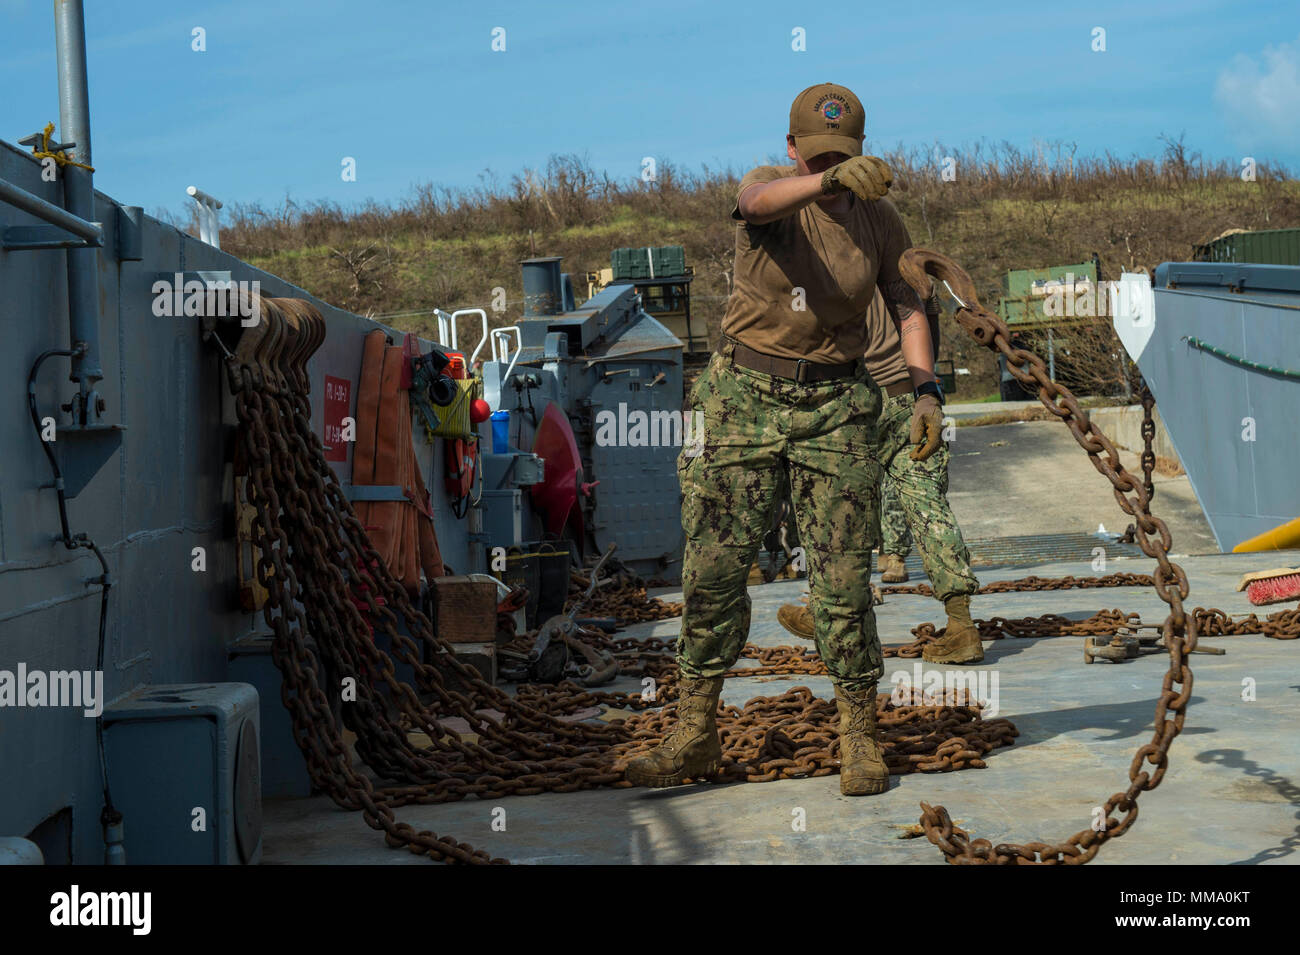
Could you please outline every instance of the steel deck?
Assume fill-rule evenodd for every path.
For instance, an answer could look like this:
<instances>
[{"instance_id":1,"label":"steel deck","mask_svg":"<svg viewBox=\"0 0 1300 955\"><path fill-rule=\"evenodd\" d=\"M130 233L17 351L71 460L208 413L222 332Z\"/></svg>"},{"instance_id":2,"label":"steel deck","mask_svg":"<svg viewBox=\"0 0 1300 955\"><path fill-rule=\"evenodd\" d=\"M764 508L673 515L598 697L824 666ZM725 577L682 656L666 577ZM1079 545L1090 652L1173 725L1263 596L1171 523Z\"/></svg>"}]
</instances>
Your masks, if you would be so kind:
<instances>
[{"instance_id":1,"label":"steel deck","mask_svg":"<svg viewBox=\"0 0 1300 955\"><path fill-rule=\"evenodd\" d=\"M942 804L975 835L997 842L1064 838L1088 825L1094 805L1125 787L1132 754L1150 738L1155 701L1168 658L1162 654L1122 664L1084 664L1081 637L1000 640L987 645L982 671L998 675L1000 714L1014 721L1021 734L1013 747L993 751L986 769L892 778L890 792L873 798L842 798L836 777L757 784L699 785L667 790L625 789L511 798L402 809L398 817L521 863L843 863L942 864L942 856L924 839L900 839L901 827L918 822L920 801ZM1129 833L1102 849L1098 864L1235 864L1300 862L1300 737L1292 732L1300 683L1300 641L1285 642L1257 636L1214 639L1228 654L1193 656L1194 690L1184 731L1171 749L1171 768L1160 788L1141 797L1141 817ZM264 863L430 864L426 860L390 849L356 814L339 811L324 797L267 802ZM1060 613L1078 619L1105 607L1139 612L1148 623L1164 620L1164 606L1148 587L976 596L975 617ZM1300 553L1178 557L1192 581L1189 605L1260 614L1287 607L1253 608L1233 589L1240 573L1300 561ZM803 580L751 587L754 609L751 641L761 645L797 643L775 623L776 608L803 592ZM908 629L925 620L942 621L941 607L929 597L889 596L876 613L884 644L909 641ZM735 704L804 684L822 696L831 692L825 677L729 679L723 701ZM1087 562L1061 561L978 575L983 582L1020 576L1092 575ZM669 620L629 627L628 635L675 637L680 622ZM1149 574L1152 561L1114 559L1107 570ZM492 831L492 810L505 808L506 831ZM919 661L886 661L886 678ZM1243 680L1255 680L1255 702L1242 701ZM795 809L805 810L807 831L792 831Z\"/></svg>"}]
</instances>

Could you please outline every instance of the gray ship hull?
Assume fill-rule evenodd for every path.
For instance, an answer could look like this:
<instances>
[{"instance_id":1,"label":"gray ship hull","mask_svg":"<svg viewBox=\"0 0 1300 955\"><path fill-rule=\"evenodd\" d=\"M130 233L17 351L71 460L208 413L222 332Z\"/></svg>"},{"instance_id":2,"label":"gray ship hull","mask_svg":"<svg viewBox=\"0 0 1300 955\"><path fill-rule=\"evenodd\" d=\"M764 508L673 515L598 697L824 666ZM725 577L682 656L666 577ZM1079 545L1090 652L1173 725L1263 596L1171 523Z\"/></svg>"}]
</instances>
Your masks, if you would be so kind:
<instances>
[{"instance_id":1,"label":"gray ship hull","mask_svg":"<svg viewBox=\"0 0 1300 955\"><path fill-rule=\"evenodd\" d=\"M1221 550L1229 551L1242 542L1300 516L1300 380L1283 372L1300 370L1300 267L1210 263L1165 263L1157 269L1154 289L1147 286L1146 276L1125 276L1120 285L1119 306L1114 311L1115 329L1151 388L1171 438Z\"/></svg>"}]
</instances>

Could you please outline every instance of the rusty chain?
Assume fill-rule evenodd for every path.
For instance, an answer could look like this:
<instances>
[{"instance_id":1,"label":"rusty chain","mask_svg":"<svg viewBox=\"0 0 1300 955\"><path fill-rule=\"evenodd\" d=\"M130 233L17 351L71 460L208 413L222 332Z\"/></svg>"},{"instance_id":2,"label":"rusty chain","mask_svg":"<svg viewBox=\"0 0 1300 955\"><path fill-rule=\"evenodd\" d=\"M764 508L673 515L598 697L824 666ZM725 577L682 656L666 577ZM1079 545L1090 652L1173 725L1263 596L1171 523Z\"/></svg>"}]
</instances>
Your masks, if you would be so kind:
<instances>
[{"instance_id":1,"label":"rusty chain","mask_svg":"<svg viewBox=\"0 0 1300 955\"><path fill-rule=\"evenodd\" d=\"M327 461L311 422L307 360L324 339L324 319L307 303L288 299L260 299L261 321L226 351L227 378L240 424L240 467L247 472L258 581L269 593L263 616L274 633L273 658L283 677L281 695L314 786L385 834L386 844L442 861L477 864L502 861L461 841L400 822L393 811L407 805L629 785L621 772L628 759L656 745L675 715L676 674L671 641L618 640L588 633L584 639L618 654L621 675L653 679L652 693L624 694L591 691L571 683L552 688L521 686L515 698L482 680L434 631L372 546ZM839 768L834 706L798 686L785 693L720 708L719 724L724 746L723 778L754 781L834 774ZM885 758L893 773L946 771L982 767L984 754L1015 739L1016 728L1007 720L983 720L974 700L944 701L944 705L900 705L882 697L878 705ZM648 598L640 582L621 578L594 602L589 612L642 620L677 615L681 606ZM760 648L749 645L744 655L758 666L731 671L733 676L825 673L821 660L804 648ZM634 710L664 709L602 724L580 722L583 709L598 704ZM386 785L379 785L355 765L344 731L355 734L355 753ZM477 740L471 742L443 724L452 717L464 720ZM1028 632L1034 624L994 618L1000 627ZM413 685L397 679L394 660L411 668ZM920 627L917 643L894 651L901 656L934 636ZM386 634L392 654L375 646L376 631ZM1224 616L1212 625L1222 629L1240 626ZM1025 578L1045 590L1055 582ZM1087 577L1066 586L1094 586Z\"/></svg>"},{"instance_id":2,"label":"rusty chain","mask_svg":"<svg viewBox=\"0 0 1300 955\"><path fill-rule=\"evenodd\" d=\"M524 684L518 688L518 698L542 705L547 702L567 713L605 704L634 710L655 707L677 698L677 670L674 660L676 639L644 638L615 638L585 630L582 640L613 655L619 662L621 676L653 679L656 692L648 697L638 693L589 690L569 681L545 687ZM1074 620L1054 614L1016 618L996 617L975 620L982 640L1071 636L1112 636L1159 628L1143 622L1136 613L1103 609L1083 620ZM761 677L789 675L827 676L828 670L812 648L788 646L761 647L746 643L740 656L757 664L728 671L728 677ZM1300 635L1300 610L1284 611L1260 621L1253 615L1234 621L1222 610L1197 608L1193 612L1203 637L1261 634L1279 639L1294 639ZM883 645L882 657L912 659L920 657L925 646L943 636L944 629L926 621L911 629L912 643ZM531 645L531 636L522 636L509 646L517 653L526 653ZM1116 580L1111 586L1125 586Z\"/></svg>"},{"instance_id":3,"label":"rusty chain","mask_svg":"<svg viewBox=\"0 0 1300 955\"><path fill-rule=\"evenodd\" d=\"M1170 745L1182 730L1194 680L1187 657L1197 646L1197 620L1182 608L1190 589L1183 569L1168 559L1172 539L1165 523L1151 514L1149 491L1124 468L1113 442L1092 423L1069 390L1050 379L1043 361L1034 353L1011 346L1008 325L980 304L972 279L953 260L937 252L916 248L905 251L899 261L901 274L925 301L935 288L931 275L945 283L958 302L955 318L977 342L1001 353L1014 378L1037 393L1044 407L1067 426L1095 468L1111 482L1117 503L1123 512L1134 519L1136 539L1143 553L1157 561L1152 587L1171 610L1161 629L1170 659L1155 712L1155 732L1150 742L1138 748L1130 765L1128 789L1110 796L1103 805L1104 829L1084 828L1060 843L993 844L985 839L974 839L953 824L945 808L922 803L921 823L929 840L940 848L948 862L966 864L1082 864L1091 860L1106 841L1124 835L1137 819L1139 794L1157 787L1167 771ZM1111 818L1117 809L1124 813L1123 819Z\"/></svg>"},{"instance_id":4,"label":"rusty chain","mask_svg":"<svg viewBox=\"0 0 1300 955\"><path fill-rule=\"evenodd\" d=\"M1101 588L1125 586L1152 586L1153 578L1149 575L1116 572L1108 575L1081 578L1068 575L1057 578L1044 578L1033 575L1006 581L994 581L979 587L974 593L979 594L1062 590L1081 588ZM884 594L909 594L934 596L933 588L927 584L909 585L887 585L881 588Z\"/></svg>"},{"instance_id":5,"label":"rusty chain","mask_svg":"<svg viewBox=\"0 0 1300 955\"><path fill-rule=\"evenodd\" d=\"M605 578L587 600L584 606L584 617L615 617L624 622L640 622L680 616L683 604L665 601L647 596L647 585L637 580L633 574L619 573ZM572 571L570 578L570 590L566 608L576 601L589 584L589 576Z\"/></svg>"},{"instance_id":6,"label":"rusty chain","mask_svg":"<svg viewBox=\"0 0 1300 955\"><path fill-rule=\"evenodd\" d=\"M1140 399L1143 409L1143 421L1141 427L1144 447L1141 457L1141 464L1144 479L1143 485L1147 493L1148 506L1154 497L1155 489L1153 481L1153 474L1156 464L1156 456L1154 450L1154 441L1156 430L1154 419L1154 411L1155 399L1144 379L1140 391Z\"/></svg>"},{"instance_id":7,"label":"rusty chain","mask_svg":"<svg viewBox=\"0 0 1300 955\"><path fill-rule=\"evenodd\" d=\"M1143 449L1140 460L1143 476L1143 486L1147 492L1148 505L1154 497L1155 490L1153 475L1156 464L1156 456L1154 452L1154 439L1156 431L1154 416L1155 399L1144 379L1142 378L1138 394L1143 410L1143 419L1141 427L1141 433L1143 440ZM1130 524L1119 539L1121 543L1133 543L1136 535L1136 524Z\"/></svg>"}]
</instances>

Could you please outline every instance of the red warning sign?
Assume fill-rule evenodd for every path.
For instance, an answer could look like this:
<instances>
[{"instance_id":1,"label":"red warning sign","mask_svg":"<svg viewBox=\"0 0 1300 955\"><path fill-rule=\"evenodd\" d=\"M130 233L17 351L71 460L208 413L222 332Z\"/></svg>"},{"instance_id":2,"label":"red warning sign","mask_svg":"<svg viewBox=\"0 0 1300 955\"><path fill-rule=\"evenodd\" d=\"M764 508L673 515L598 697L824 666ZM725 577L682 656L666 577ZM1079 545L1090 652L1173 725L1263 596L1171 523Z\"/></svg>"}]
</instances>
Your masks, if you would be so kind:
<instances>
[{"instance_id":1,"label":"red warning sign","mask_svg":"<svg viewBox=\"0 0 1300 955\"><path fill-rule=\"evenodd\" d=\"M349 417L350 407L351 381L326 375L324 393L324 426L323 443L327 449L325 453L326 460L342 462L347 460L348 446L349 442L344 440L343 433L344 418Z\"/></svg>"}]
</instances>

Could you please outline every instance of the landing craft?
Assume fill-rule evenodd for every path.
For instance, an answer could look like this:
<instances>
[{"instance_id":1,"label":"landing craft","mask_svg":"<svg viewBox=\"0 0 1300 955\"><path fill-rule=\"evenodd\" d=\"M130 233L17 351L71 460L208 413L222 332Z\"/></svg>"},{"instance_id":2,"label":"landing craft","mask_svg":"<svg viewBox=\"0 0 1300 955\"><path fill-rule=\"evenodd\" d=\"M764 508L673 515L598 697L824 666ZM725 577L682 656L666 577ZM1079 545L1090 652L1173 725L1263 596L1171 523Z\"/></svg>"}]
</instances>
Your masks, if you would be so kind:
<instances>
[{"instance_id":1,"label":"landing craft","mask_svg":"<svg viewBox=\"0 0 1300 955\"><path fill-rule=\"evenodd\" d=\"M1296 318L1300 300L1300 265L1195 262L1162 264L1156 269L1154 287L1145 275L1123 275L1113 323L1123 345L1136 362L1157 400L1160 415L1222 551L1300 548L1300 483L1300 446L1295 439L1296 415L1300 405L1300 330Z\"/></svg>"}]
</instances>

